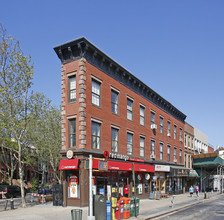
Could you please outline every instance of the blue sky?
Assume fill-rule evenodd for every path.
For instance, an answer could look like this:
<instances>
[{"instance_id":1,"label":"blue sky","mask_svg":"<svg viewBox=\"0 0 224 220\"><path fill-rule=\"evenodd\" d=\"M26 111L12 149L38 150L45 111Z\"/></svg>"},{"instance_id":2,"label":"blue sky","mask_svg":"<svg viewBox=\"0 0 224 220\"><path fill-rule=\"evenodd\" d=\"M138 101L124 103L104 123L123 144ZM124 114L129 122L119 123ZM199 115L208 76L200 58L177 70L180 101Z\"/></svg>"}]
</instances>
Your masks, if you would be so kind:
<instances>
[{"instance_id":1,"label":"blue sky","mask_svg":"<svg viewBox=\"0 0 224 220\"><path fill-rule=\"evenodd\" d=\"M45 93L56 106L60 105L61 86L60 81L60 62L55 53L53 47L83 36L129 71L170 102L187 116L186 121L206 134L210 143L214 146L223 145L224 103L223 99L224 67L224 1L220 0L134 0L115 0L111 1L99 0L87 0L83 1L69 0L40 0L36 1L26 0L8 0L1 2L0 22L4 24L9 34L19 40L24 53L31 56L35 69L33 90Z\"/></svg>"}]
</instances>

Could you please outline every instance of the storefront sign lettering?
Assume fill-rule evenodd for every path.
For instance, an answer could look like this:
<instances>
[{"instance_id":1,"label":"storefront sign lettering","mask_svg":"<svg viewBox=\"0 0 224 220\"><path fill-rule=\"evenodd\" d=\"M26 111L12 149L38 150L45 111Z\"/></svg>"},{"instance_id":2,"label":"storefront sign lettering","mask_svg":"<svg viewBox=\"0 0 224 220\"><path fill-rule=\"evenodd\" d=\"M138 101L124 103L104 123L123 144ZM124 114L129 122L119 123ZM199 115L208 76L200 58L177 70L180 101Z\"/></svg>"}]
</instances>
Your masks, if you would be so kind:
<instances>
[{"instance_id":1,"label":"storefront sign lettering","mask_svg":"<svg viewBox=\"0 0 224 220\"><path fill-rule=\"evenodd\" d=\"M155 165L155 171L169 172L170 172L170 166L160 165Z\"/></svg>"},{"instance_id":2,"label":"storefront sign lettering","mask_svg":"<svg viewBox=\"0 0 224 220\"><path fill-rule=\"evenodd\" d=\"M125 160L125 161L129 160L129 156L125 155L123 155L116 153L110 153L107 151L104 152L104 157L108 159L109 157L113 159L118 159Z\"/></svg>"}]
</instances>

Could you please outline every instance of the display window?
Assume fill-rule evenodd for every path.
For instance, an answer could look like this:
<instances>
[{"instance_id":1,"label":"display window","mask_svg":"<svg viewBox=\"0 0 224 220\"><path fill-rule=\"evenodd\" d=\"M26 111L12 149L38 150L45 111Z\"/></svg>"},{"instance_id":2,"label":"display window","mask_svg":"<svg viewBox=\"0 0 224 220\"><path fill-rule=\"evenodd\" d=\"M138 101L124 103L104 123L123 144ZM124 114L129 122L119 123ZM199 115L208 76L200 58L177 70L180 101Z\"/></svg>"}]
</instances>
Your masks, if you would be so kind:
<instances>
[{"instance_id":1,"label":"display window","mask_svg":"<svg viewBox=\"0 0 224 220\"><path fill-rule=\"evenodd\" d=\"M78 172L71 171L67 171L67 175L68 191L68 198L80 198L80 190L79 183Z\"/></svg>"}]
</instances>

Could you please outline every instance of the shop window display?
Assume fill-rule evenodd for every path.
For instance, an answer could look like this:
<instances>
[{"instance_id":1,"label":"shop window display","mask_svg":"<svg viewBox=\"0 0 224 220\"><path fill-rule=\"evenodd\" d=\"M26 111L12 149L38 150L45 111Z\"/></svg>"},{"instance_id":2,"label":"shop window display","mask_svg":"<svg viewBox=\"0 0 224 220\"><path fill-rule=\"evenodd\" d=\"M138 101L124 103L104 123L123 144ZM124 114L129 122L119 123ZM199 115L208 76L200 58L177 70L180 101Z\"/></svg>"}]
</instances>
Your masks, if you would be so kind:
<instances>
[{"instance_id":1,"label":"shop window display","mask_svg":"<svg viewBox=\"0 0 224 220\"><path fill-rule=\"evenodd\" d=\"M79 179L77 173L69 172L68 173L67 177L68 189L68 198L80 198L80 194Z\"/></svg>"}]
</instances>

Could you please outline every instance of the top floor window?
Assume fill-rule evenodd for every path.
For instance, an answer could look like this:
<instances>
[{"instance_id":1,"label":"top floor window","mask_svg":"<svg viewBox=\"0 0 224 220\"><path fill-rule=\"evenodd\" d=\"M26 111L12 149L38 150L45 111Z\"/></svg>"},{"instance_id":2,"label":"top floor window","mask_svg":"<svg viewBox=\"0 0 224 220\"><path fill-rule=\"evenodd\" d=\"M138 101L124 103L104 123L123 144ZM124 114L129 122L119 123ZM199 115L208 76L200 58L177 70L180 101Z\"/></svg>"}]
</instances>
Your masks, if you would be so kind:
<instances>
[{"instance_id":1,"label":"top floor window","mask_svg":"<svg viewBox=\"0 0 224 220\"><path fill-rule=\"evenodd\" d=\"M133 120L133 101L131 99L127 98L127 119L129 120Z\"/></svg>"},{"instance_id":2,"label":"top floor window","mask_svg":"<svg viewBox=\"0 0 224 220\"><path fill-rule=\"evenodd\" d=\"M178 126L174 125L174 139L177 139L177 127Z\"/></svg>"},{"instance_id":3,"label":"top floor window","mask_svg":"<svg viewBox=\"0 0 224 220\"><path fill-rule=\"evenodd\" d=\"M95 106L100 106L101 103L100 102L101 96L100 98L101 92L101 88L100 90L101 84L101 83L93 79L92 80L92 104L97 105Z\"/></svg>"},{"instance_id":4,"label":"top floor window","mask_svg":"<svg viewBox=\"0 0 224 220\"><path fill-rule=\"evenodd\" d=\"M154 125L155 123L155 113L151 111L151 125Z\"/></svg>"},{"instance_id":5,"label":"top floor window","mask_svg":"<svg viewBox=\"0 0 224 220\"><path fill-rule=\"evenodd\" d=\"M180 141L182 142L183 141L182 136L182 128L180 128Z\"/></svg>"},{"instance_id":6,"label":"top floor window","mask_svg":"<svg viewBox=\"0 0 224 220\"><path fill-rule=\"evenodd\" d=\"M112 113L117 114L119 113L118 108L118 92L117 92L113 90L111 90L111 109Z\"/></svg>"},{"instance_id":7,"label":"top floor window","mask_svg":"<svg viewBox=\"0 0 224 220\"><path fill-rule=\"evenodd\" d=\"M160 117L160 133L163 134L163 119L164 118Z\"/></svg>"},{"instance_id":8,"label":"top floor window","mask_svg":"<svg viewBox=\"0 0 224 220\"><path fill-rule=\"evenodd\" d=\"M171 134L171 122L169 120L167 123L167 136L169 136L170 138Z\"/></svg>"},{"instance_id":9,"label":"top floor window","mask_svg":"<svg viewBox=\"0 0 224 220\"><path fill-rule=\"evenodd\" d=\"M143 125L144 127L145 123L145 107L141 106L140 107L140 125Z\"/></svg>"},{"instance_id":10,"label":"top floor window","mask_svg":"<svg viewBox=\"0 0 224 220\"><path fill-rule=\"evenodd\" d=\"M76 76L71 76L67 79L69 79L69 102L75 102L76 100Z\"/></svg>"}]
</instances>

